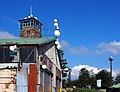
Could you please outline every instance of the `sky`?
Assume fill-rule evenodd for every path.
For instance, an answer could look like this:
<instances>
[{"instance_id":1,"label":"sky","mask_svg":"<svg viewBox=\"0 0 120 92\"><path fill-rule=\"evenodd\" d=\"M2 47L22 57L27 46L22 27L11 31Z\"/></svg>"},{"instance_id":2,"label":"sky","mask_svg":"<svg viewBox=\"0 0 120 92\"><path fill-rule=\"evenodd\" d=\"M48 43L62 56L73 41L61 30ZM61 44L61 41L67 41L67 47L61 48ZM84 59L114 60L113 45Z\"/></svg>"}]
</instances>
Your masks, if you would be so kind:
<instances>
[{"instance_id":1,"label":"sky","mask_svg":"<svg viewBox=\"0 0 120 92\"><path fill-rule=\"evenodd\" d=\"M32 14L37 17L42 24L43 24L42 29L43 38L44 37L48 37L46 36L51 35L53 38L54 32L53 20L57 17L59 25L59 30L61 34L58 38L62 46L62 50L64 50L64 58L66 58L68 62L68 66L72 68L72 75L73 79L78 77L79 70L84 67L85 67L90 70L93 70L95 74L96 73L102 69L110 70L109 69L109 63L108 59L111 55L114 59L112 64L113 66L113 76L120 71L120 0L10 0L12 1L6 0L1 0L0 7L0 38L10 38L19 37L19 25L18 20L22 19L25 17L30 15L30 6L32 6Z\"/></svg>"}]
</instances>

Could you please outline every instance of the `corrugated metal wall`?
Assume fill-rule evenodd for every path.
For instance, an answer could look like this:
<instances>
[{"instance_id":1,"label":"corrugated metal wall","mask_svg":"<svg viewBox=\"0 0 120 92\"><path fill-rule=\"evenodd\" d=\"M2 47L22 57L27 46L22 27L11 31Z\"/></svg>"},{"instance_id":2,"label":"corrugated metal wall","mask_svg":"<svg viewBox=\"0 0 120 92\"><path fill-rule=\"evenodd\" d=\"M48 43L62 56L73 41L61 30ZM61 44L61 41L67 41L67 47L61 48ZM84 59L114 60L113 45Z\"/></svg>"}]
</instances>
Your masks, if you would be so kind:
<instances>
[{"instance_id":1,"label":"corrugated metal wall","mask_svg":"<svg viewBox=\"0 0 120 92\"><path fill-rule=\"evenodd\" d=\"M45 78L44 83L45 81L44 85L45 83L45 92L48 92L50 83L50 74L46 72L45 71L45 76L44 76Z\"/></svg>"},{"instance_id":2,"label":"corrugated metal wall","mask_svg":"<svg viewBox=\"0 0 120 92\"><path fill-rule=\"evenodd\" d=\"M19 70L21 71L17 71L17 92L28 92L28 88L27 75L27 68L24 67Z\"/></svg>"},{"instance_id":3,"label":"corrugated metal wall","mask_svg":"<svg viewBox=\"0 0 120 92\"><path fill-rule=\"evenodd\" d=\"M40 92L42 92L42 88L43 78L43 71L40 71Z\"/></svg>"}]
</instances>

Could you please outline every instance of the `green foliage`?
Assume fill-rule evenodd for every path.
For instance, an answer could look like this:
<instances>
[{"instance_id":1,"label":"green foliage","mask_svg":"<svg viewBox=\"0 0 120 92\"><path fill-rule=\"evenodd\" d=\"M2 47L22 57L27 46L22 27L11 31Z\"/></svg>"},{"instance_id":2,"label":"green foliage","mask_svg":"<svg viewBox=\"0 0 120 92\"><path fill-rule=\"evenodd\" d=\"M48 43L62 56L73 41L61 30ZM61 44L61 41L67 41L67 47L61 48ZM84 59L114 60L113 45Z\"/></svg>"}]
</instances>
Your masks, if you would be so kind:
<instances>
[{"instance_id":1,"label":"green foliage","mask_svg":"<svg viewBox=\"0 0 120 92\"><path fill-rule=\"evenodd\" d=\"M79 84L80 88L87 88L87 87L89 84L90 75L89 71L85 68L82 68L79 73L79 79L78 80L80 84L80 86Z\"/></svg>"},{"instance_id":2,"label":"green foliage","mask_svg":"<svg viewBox=\"0 0 120 92\"><path fill-rule=\"evenodd\" d=\"M62 76L63 78L67 76L67 72L64 71L64 69L68 67L67 64L68 64L67 59L64 59L63 57L64 53L63 50L59 50L61 63L61 68L63 69L62 74Z\"/></svg>"},{"instance_id":3,"label":"green foliage","mask_svg":"<svg viewBox=\"0 0 120 92\"><path fill-rule=\"evenodd\" d=\"M102 80L101 87L102 88L106 88L110 87L112 83L112 79L110 75L110 74L111 73L106 70L102 70L96 74L96 75L90 72L85 68L82 68L79 72L79 78L75 80L72 80L70 83L72 88L74 86L78 89L82 88L86 89L89 88L93 89L97 89L97 80L100 79ZM84 91L78 90L80 91L76 90L72 92L97 92L99 91L91 90L84 90L86 91L82 90ZM117 82L120 78L120 74L117 78L116 76L116 80Z\"/></svg>"},{"instance_id":4,"label":"green foliage","mask_svg":"<svg viewBox=\"0 0 120 92\"><path fill-rule=\"evenodd\" d=\"M78 79L74 80L71 80L70 84L68 81L67 85L70 85L70 87L76 86L74 87L79 88L79 84L80 84L78 80Z\"/></svg>"},{"instance_id":5,"label":"green foliage","mask_svg":"<svg viewBox=\"0 0 120 92\"><path fill-rule=\"evenodd\" d=\"M117 75L114 82L116 84L120 83L120 73L118 74Z\"/></svg>"},{"instance_id":6,"label":"green foliage","mask_svg":"<svg viewBox=\"0 0 120 92\"><path fill-rule=\"evenodd\" d=\"M106 70L101 70L100 73L99 71L97 75L96 73L96 79L101 79L102 80L101 85L102 88L107 88L111 85L112 81L112 79L110 74L111 73Z\"/></svg>"},{"instance_id":7,"label":"green foliage","mask_svg":"<svg viewBox=\"0 0 120 92\"><path fill-rule=\"evenodd\" d=\"M90 72L85 68L82 68L79 73L79 78L75 80L72 80L70 84L72 85L70 86L76 86L76 88L86 88L90 87L92 89L96 89L96 76L94 74L90 75L92 73Z\"/></svg>"},{"instance_id":8,"label":"green foliage","mask_svg":"<svg viewBox=\"0 0 120 92\"><path fill-rule=\"evenodd\" d=\"M91 75L90 77L89 84L91 87L91 89L97 89L96 80L97 82L96 77L95 75Z\"/></svg>"},{"instance_id":9,"label":"green foliage","mask_svg":"<svg viewBox=\"0 0 120 92\"><path fill-rule=\"evenodd\" d=\"M82 89L78 90L73 90L73 92L100 92L97 90L85 89Z\"/></svg>"},{"instance_id":10,"label":"green foliage","mask_svg":"<svg viewBox=\"0 0 120 92\"><path fill-rule=\"evenodd\" d=\"M62 87L65 88L67 87L67 84L65 79L63 79L62 82Z\"/></svg>"}]
</instances>

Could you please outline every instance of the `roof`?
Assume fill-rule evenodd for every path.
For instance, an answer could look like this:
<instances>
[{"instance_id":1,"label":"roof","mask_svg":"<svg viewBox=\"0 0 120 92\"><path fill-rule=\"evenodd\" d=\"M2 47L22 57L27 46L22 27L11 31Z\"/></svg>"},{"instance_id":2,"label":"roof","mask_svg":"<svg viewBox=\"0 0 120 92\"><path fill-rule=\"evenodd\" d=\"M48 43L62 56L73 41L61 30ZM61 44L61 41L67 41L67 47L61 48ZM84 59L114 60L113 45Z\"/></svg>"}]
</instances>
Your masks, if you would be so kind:
<instances>
[{"instance_id":1,"label":"roof","mask_svg":"<svg viewBox=\"0 0 120 92\"><path fill-rule=\"evenodd\" d=\"M32 45L39 44L40 45L45 44L51 42L55 40L54 38L10 38L12 39L6 38L8 39L0 39L0 45L8 45L12 44L23 45Z\"/></svg>"},{"instance_id":2,"label":"roof","mask_svg":"<svg viewBox=\"0 0 120 92\"><path fill-rule=\"evenodd\" d=\"M35 17L31 17L30 15L30 18L27 17L23 19L22 19L18 21L21 22L27 20L34 19L35 20L42 25L44 25Z\"/></svg>"},{"instance_id":3,"label":"roof","mask_svg":"<svg viewBox=\"0 0 120 92\"><path fill-rule=\"evenodd\" d=\"M120 83L117 84L110 87L111 88L120 88Z\"/></svg>"}]
</instances>

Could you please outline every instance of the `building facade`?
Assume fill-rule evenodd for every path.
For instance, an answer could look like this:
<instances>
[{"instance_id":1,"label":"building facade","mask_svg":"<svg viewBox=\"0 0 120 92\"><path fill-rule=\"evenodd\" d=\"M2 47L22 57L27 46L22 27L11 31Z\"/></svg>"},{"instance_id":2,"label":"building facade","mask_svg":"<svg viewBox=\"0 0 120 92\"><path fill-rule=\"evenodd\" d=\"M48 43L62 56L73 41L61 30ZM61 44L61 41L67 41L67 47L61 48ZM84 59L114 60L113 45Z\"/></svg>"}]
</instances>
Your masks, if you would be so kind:
<instances>
[{"instance_id":1,"label":"building facade","mask_svg":"<svg viewBox=\"0 0 120 92\"><path fill-rule=\"evenodd\" d=\"M52 38L40 38L42 37L41 32L41 27L42 23L39 22L35 17L31 16L29 16L29 17L22 20L19 20L20 24L20 37L22 38L6 39L0 39L0 92L60 92L62 87L62 76L60 58L59 51L56 47L55 43L56 39Z\"/></svg>"}]
</instances>

